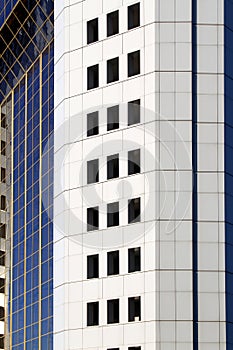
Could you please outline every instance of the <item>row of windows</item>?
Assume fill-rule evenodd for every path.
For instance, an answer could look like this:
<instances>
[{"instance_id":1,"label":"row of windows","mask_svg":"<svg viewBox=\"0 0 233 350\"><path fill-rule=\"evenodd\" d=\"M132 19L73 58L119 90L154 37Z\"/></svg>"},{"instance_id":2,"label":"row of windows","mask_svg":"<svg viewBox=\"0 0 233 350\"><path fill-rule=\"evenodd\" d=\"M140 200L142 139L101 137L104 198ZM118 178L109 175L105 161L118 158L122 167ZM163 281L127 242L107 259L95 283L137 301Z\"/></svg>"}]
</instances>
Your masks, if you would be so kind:
<instances>
[{"instance_id":1,"label":"row of windows","mask_svg":"<svg viewBox=\"0 0 233 350\"><path fill-rule=\"evenodd\" d=\"M128 251L128 272L130 273L138 271L142 270L141 269L141 251L140 247L136 247L138 248L129 248ZM107 275L109 276L113 275L117 275L120 273L119 264L119 250L115 250L117 251L112 251L107 253ZM98 278L99 278L99 254L93 254L95 255L91 255L87 256L87 279Z\"/></svg>"},{"instance_id":2,"label":"row of windows","mask_svg":"<svg viewBox=\"0 0 233 350\"><path fill-rule=\"evenodd\" d=\"M140 222L140 213L141 211L140 198L134 198L136 199L132 199L128 200L128 222L129 224L133 223ZM107 227L110 227L119 226L119 202L115 202L113 203L107 204ZM95 207L87 208L87 231L91 231L100 229L99 228L99 207L97 206Z\"/></svg>"},{"instance_id":3,"label":"row of windows","mask_svg":"<svg viewBox=\"0 0 233 350\"><path fill-rule=\"evenodd\" d=\"M135 296L137 297L129 297L128 300L128 322L140 321L141 319L141 300L140 296ZM107 322L108 324L119 323L120 321L119 303L119 299L114 299L110 300L107 300ZM87 326L95 326L99 325L99 302L89 302L91 303L87 303Z\"/></svg>"},{"instance_id":4,"label":"row of windows","mask_svg":"<svg viewBox=\"0 0 233 350\"><path fill-rule=\"evenodd\" d=\"M138 150L133 150L128 152L128 175L132 175L135 174L140 173L140 149L136 149ZM113 154L115 155L108 156L107 159L107 180L120 177L119 176L119 154ZM93 159L95 160L88 161L87 164L87 183L90 184L94 183L99 182L99 159Z\"/></svg>"},{"instance_id":5,"label":"row of windows","mask_svg":"<svg viewBox=\"0 0 233 350\"><path fill-rule=\"evenodd\" d=\"M128 30L130 30L139 26L140 26L140 3L137 3L130 6L128 6ZM107 37L118 34L119 32L119 10L117 10L107 14ZM99 32L98 17L87 22L87 44L89 44L95 42L99 40Z\"/></svg>"},{"instance_id":6,"label":"row of windows","mask_svg":"<svg viewBox=\"0 0 233 350\"><path fill-rule=\"evenodd\" d=\"M140 74L140 50L134 52L128 53L128 77L131 77ZM114 82L119 80L119 57L118 57L108 60L107 61L107 84ZM99 64L97 64L87 68L87 90L93 89L99 87Z\"/></svg>"},{"instance_id":7,"label":"row of windows","mask_svg":"<svg viewBox=\"0 0 233 350\"><path fill-rule=\"evenodd\" d=\"M107 131L109 131L119 129L119 105L115 105L107 108ZM128 126L140 123L140 99L139 99L132 101L128 102ZM87 137L93 136L99 134L99 113L100 112L97 111L87 114Z\"/></svg>"}]
</instances>

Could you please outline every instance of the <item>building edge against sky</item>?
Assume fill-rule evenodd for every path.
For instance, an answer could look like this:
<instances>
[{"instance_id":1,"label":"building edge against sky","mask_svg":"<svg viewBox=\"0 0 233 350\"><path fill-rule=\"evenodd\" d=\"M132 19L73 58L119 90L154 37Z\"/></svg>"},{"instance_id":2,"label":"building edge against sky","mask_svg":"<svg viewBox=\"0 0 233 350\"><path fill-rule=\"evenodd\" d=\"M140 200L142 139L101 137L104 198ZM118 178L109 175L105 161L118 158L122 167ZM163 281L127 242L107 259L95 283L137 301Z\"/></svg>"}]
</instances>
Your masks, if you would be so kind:
<instances>
[{"instance_id":1,"label":"building edge against sky","mask_svg":"<svg viewBox=\"0 0 233 350\"><path fill-rule=\"evenodd\" d=\"M53 285L52 281L53 257L53 228L52 224L53 192L53 100L54 91L53 80L54 65L53 32L53 1L42 0L38 1L4 1L0 10L0 35L1 47L0 66L1 136L1 264L6 264L5 270L1 265L1 276L6 278L5 293L5 349L53 349ZM6 254L2 254L4 250L6 246Z\"/></svg>"}]
</instances>

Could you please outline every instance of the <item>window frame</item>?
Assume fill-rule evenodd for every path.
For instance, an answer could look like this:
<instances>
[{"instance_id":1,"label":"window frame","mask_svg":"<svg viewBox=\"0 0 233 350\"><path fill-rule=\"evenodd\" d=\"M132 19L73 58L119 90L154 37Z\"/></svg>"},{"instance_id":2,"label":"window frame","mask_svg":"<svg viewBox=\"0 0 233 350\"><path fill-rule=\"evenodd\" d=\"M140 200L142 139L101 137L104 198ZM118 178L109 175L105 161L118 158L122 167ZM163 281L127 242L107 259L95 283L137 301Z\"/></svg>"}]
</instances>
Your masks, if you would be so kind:
<instances>
[{"instance_id":1,"label":"window frame","mask_svg":"<svg viewBox=\"0 0 233 350\"><path fill-rule=\"evenodd\" d=\"M97 42L99 39L99 22L98 17L93 19L92 19L88 21L87 22L87 26L86 31L87 29L87 45ZM93 28L93 24L95 23L96 24L97 22L97 28ZM93 34L96 30L97 32L97 36L96 39L94 34L93 36ZM92 39L90 39L91 35L92 34L92 35L94 39L90 40ZM90 32L91 29L94 32L92 33L91 34ZM92 28L88 28L90 27L92 26Z\"/></svg>"}]
</instances>

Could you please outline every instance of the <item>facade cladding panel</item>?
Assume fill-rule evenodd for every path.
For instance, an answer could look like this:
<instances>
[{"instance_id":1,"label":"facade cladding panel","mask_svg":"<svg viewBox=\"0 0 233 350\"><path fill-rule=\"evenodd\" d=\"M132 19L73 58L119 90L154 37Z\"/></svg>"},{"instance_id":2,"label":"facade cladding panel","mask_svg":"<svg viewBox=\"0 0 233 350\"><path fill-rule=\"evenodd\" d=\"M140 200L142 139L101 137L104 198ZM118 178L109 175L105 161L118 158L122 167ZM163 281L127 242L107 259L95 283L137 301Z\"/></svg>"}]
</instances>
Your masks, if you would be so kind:
<instances>
[{"instance_id":1,"label":"facade cladding panel","mask_svg":"<svg viewBox=\"0 0 233 350\"><path fill-rule=\"evenodd\" d=\"M53 349L53 223L53 134L54 58L53 35L53 1L42 0L38 1L21 1L16 3L5 1L4 16L8 18L1 28L0 35L2 55L0 59L1 70L0 75L0 96L1 110L6 112L6 129L7 137L6 157L8 161L6 165L6 174L12 179L7 182L9 192L7 196L7 209L8 215L6 244L8 248L6 256L7 296L6 309L7 321L5 345L12 349ZM8 13L11 5L14 11Z\"/></svg>"}]
</instances>

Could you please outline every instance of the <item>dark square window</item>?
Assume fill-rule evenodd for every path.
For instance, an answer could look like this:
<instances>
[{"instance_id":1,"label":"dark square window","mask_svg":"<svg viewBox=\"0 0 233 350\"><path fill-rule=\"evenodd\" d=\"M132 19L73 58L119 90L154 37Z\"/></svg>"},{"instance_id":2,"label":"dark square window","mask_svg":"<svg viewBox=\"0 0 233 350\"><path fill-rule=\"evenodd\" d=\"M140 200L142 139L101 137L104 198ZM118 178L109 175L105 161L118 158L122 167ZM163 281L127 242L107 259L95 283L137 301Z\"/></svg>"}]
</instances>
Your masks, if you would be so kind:
<instances>
[{"instance_id":1,"label":"dark square window","mask_svg":"<svg viewBox=\"0 0 233 350\"><path fill-rule=\"evenodd\" d=\"M0 264L1 266L5 266L5 252L0 250Z\"/></svg>"},{"instance_id":2,"label":"dark square window","mask_svg":"<svg viewBox=\"0 0 233 350\"><path fill-rule=\"evenodd\" d=\"M119 251L112 251L107 253L107 274L110 275L115 275L119 274Z\"/></svg>"},{"instance_id":3,"label":"dark square window","mask_svg":"<svg viewBox=\"0 0 233 350\"><path fill-rule=\"evenodd\" d=\"M6 181L6 169L5 168L1 168L1 182L5 183Z\"/></svg>"},{"instance_id":4,"label":"dark square window","mask_svg":"<svg viewBox=\"0 0 233 350\"><path fill-rule=\"evenodd\" d=\"M87 303L87 326L94 326L99 324L99 302L90 302L92 303Z\"/></svg>"},{"instance_id":5,"label":"dark square window","mask_svg":"<svg viewBox=\"0 0 233 350\"><path fill-rule=\"evenodd\" d=\"M4 278L0 278L0 293L4 293L5 291L5 279Z\"/></svg>"},{"instance_id":6,"label":"dark square window","mask_svg":"<svg viewBox=\"0 0 233 350\"><path fill-rule=\"evenodd\" d=\"M0 238L6 238L6 225L5 224L1 224L0 227Z\"/></svg>"},{"instance_id":7,"label":"dark square window","mask_svg":"<svg viewBox=\"0 0 233 350\"><path fill-rule=\"evenodd\" d=\"M1 196L1 210L6 210L6 197L5 196Z\"/></svg>"},{"instance_id":8,"label":"dark square window","mask_svg":"<svg viewBox=\"0 0 233 350\"><path fill-rule=\"evenodd\" d=\"M119 10L112 12L108 14L107 15L107 35L108 37L119 33Z\"/></svg>"},{"instance_id":9,"label":"dark square window","mask_svg":"<svg viewBox=\"0 0 233 350\"><path fill-rule=\"evenodd\" d=\"M119 127L119 105L115 105L117 106L112 106L108 108L107 109L107 131L112 131L110 130L118 129Z\"/></svg>"},{"instance_id":10,"label":"dark square window","mask_svg":"<svg viewBox=\"0 0 233 350\"><path fill-rule=\"evenodd\" d=\"M99 87L99 65L97 64L92 66L91 66L87 68L87 88L88 90Z\"/></svg>"},{"instance_id":11,"label":"dark square window","mask_svg":"<svg viewBox=\"0 0 233 350\"><path fill-rule=\"evenodd\" d=\"M88 279L97 278L99 277L99 256L100 255L97 254L93 255L87 256L87 277Z\"/></svg>"},{"instance_id":12,"label":"dark square window","mask_svg":"<svg viewBox=\"0 0 233 350\"><path fill-rule=\"evenodd\" d=\"M87 231L99 230L99 209L98 207L94 207L92 208L88 208L87 211Z\"/></svg>"},{"instance_id":13,"label":"dark square window","mask_svg":"<svg viewBox=\"0 0 233 350\"><path fill-rule=\"evenodd\" d=\"M6 153L6 142L5 141L1 141L1 155L4 155L5 157Z\"/></svg>"},{"instance_id":14,"label":"dark square window","mask_svg":"<svg viewBox=\"0 0 233 350\"><path fill-rule=\"evenodd\" d=\"M132 125L135 124L140 123L140 99L136 100L128 102L128 125Z\"/></svg>"},{"instance_id":15,"label":"dark square window","mask_svg":"<svg viewBox=\"0 0 233 350\"><path fill-rule=\"evenodd\" d=\"M128 175L130 175L140 173L140 149L136 149L138 150L129 151L128 154Z\"/></svg>"},{"instance_id":16,"label":"dark square window","mask_svg":"<svg viewBox=\"0 0 233 350\"><path fill-rule=\"evenodd\" d=\"M2 128L6 128L6 115L3 113L1 113L1 126Z\"/></svg>"},{"instance_id":17,"label":"dark square window","mask_svg":"<svg viewBox=\"0 0 233 350\"><path fill-rule=\"evenodd\" d=\"M97 110L96 112L94 112L87 114L87 134L88 138L90 136L98 135L99 133L99 114Z\"/></svg>"},{"instance_id":18,"label":"dark square window","mask_svg":"<svg viewBox=\"0 0 233 350\"><path fill-rule=\"evenodd\" d=\"M107 227L119 226L119 203L117 202L113 203L111 203L107 205Z\"/></svg>"},{"instance_id":19,"label":"dark square window","mask_svg":"<svg viewBox=\"0 0 233 350\"><path fill-rule=\"evenodd\" d=\"M140 3L137 3L130 6L128 6L128 30L132 29L136 27L140 26Z\"/></svg>"},{"instance_id":20,"label":"dark square window","mask_svg":"<svg viewBox=\"0 0 233 350\"><path fill-rule=\"evenodd\" d=\"M136 297L130 297L128 300L128 321L131 322L136 321L140 321L141 319L141 300L140 296Z\"/></svg>"},{"instance_id":21,"label":"dark square window","mask_svg":"<svg viewBox=\"0 0 233 350\"><path fill-rule=\"evenodd\" d=\"M117 56L116 58L108 60L107 63L107 83L112 83L110 82L118 81L119 79L119 59Z\"/></svg>"},{"instance_id":22,"label":"dark square window","mask_svg":"<svg viewBox=\"0 0 233 350\"><path fill-rule=\"evenodd\" d=\"M140 198L135 198L137 199L132 199L128 201L128 222L129 224L132 223L140 222Z\"/></svg>"},{"instance_id":23,"label":"dark square window","mask_svg":"<svg viewBox=\"0 0 233 350\"><path fill-rule=\"evenodd\" d=\"M112 300L108 300L107 303L107 323L110 324L115 323L119 323L119 299L114 299Z\"/></svg>"},{"instance_id":24,"label":"dark square window","mask_svg":"<svg viewBox=\"0 0 233 350\"><path fill-rule=\"evenodd\" d=\"M119 177L119 154L114 154L116 155L108 156L107 159L107 179L111 179Z\"/></svg>"},{"instance_id":25,"label":"dark square window","mask_svg":"<svg viewBox=\"0 0 233 350\"><path fill-rule=\"evenodd\" d=\"M98 17L87 22L87 44L89 44L98 41Z\"/></svg>"},{"instance_id":26,"label":"dark square window","mask_svg":"<svg viewBox=\"0 0 233 350\"><path fill-rule=\"evenodd\" d=\"M134 51L136 52L129 53L128 56L128 77L134 76L140 74L140 51Z\"/></svg>"},{"instance_id":27,"label":"dark square window","mask_svg":"<svg viewBox=\"0 0 233 350\"><path fill-rule=\"evenodd\" d=\"M138 248L130 248L128 251L128 272L131 273L136 271L140 271L141 269L141 252L140 247L136 247Z\"/></svg>"},{"instance_id":28,"label":"dark square window","mask_svg":"<svg viewBox=\"0 0 233 350\"><path fill-rule=\"evenodd\" d=\"M99 181L99 159L95 159L87 162L87 182L88 184L95 183Z\"/></svg>"},{"instance_id":29,"label":"dark square window","mask_svg":"<svg viewBox=\"0 0 233 350\"><path fill-rule=\"evenodd\" d=\"M141 346L137 346L135 347L128 347L128 350L141 350Z\"/></svg>"}]
</instances>

